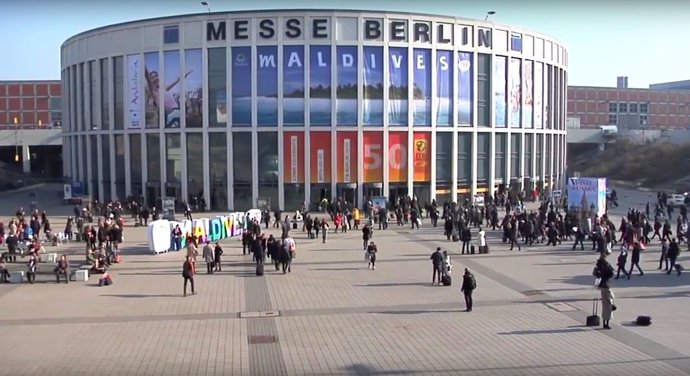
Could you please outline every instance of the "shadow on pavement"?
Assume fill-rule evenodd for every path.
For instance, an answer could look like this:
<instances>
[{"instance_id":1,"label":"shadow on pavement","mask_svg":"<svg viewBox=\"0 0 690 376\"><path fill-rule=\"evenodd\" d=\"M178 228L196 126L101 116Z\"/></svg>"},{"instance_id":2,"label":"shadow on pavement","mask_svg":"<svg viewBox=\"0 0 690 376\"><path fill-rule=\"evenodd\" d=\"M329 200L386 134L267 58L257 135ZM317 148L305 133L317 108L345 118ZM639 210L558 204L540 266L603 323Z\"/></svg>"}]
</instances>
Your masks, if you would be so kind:
<instances>
[{"instance_id":1,"label":"shadow on pavement","mask_svg":"<svg viewBox=\"0 0 690 376\"><path fill-rule=\"evenodd\" d=\"M181 295L179 294L102 294L99 296L105 297L128 298L136 299L143 298L150 298L177 297L181 297Z\"/></svg>"},{"instance_id":2,"label":"shadow on pavement","mask_svg":"<svg viewBox=\"0 0 690 376\"><path fill-rule=\"evenodd\" d=\"M413 286L434 287L438 287L437 285L429 283L417 282L390 282L388 283L380 283L366 284L354 285L357 287L386 287L407 286Z\"/></svg>"},{"instance_id":3,"label":"shadow on pavement","mask_svg":"<svg viewBox=\"0 0 690 376\"><path fill-rule=\"evenodd\" d=\"M646 272L643 277L638 275L637 271L633 271L631 279L629 280L621 275L621 279L611 279L610 284L613 289L618 289L648 287L675 287L683 285L690 285L690 280L687 273L683 273L681 276L677 276L674 270L669 276L664 272L652 269ZM590 275L580 275L571 277L556 279L550 279L546 283L561 283L575 285L590 286L594 287L594 277Z\"/></svg>"},{"instance_id":4,"label":"shadow on pavement","mask_svg":"<svg viewBox=\"0 0 690 376\"><path fill-rule=\"evenodd\" d=\"M365 267L356 268L354 267L350 268L346 267L344 268L311 268L308 270L315 271L354 271L363 270L364 268Z\"/></svg>"},{"instance_id":5,"label":"shadow on pavement","mask_svg":"<svg viewBox=\"0 0 690 376\"><path fill-rule=\"evenodd\" d=\"M530 335L553 334L558 334L571 333L582 332L590 330L583 326L577 325L579 326L570 326L565 328L557 329L533 330L528 330L505 332L500 332L496 334L500 335Z\"/></svg>"}]
</instances>

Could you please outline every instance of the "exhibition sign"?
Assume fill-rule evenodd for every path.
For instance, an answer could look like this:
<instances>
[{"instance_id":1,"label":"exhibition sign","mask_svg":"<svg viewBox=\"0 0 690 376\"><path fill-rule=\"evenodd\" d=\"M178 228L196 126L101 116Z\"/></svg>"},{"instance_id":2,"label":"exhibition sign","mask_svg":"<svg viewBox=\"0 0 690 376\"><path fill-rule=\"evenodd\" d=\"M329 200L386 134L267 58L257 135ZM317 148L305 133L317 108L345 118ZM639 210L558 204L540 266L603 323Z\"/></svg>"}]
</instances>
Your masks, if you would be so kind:
<instances>
[{"instance_id":1,"label":"exhibition sign","mask_svg":"<svg viewBox=\"0 0 690 376\"><path fill-rule=\"evenodd\" d=\"M568 207L572 210L591 210L593 214L600 216L600 217L606 213L606 178L573 178L568 178L567 194L568 192Z\"/></svg>"}]
</instances>

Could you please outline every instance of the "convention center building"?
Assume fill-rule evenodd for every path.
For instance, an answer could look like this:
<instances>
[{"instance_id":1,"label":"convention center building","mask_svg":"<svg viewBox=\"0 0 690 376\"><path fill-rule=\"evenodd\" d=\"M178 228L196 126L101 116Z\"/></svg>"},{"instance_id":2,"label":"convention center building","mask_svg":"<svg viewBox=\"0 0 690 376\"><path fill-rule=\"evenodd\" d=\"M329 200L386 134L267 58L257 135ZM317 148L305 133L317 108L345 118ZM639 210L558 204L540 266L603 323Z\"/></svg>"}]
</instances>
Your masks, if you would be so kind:
<instances>
[{"instance_id":1,"label":"convention center building","mask_svg":"<svg viewBox=\"0 0 690 376\"><path fill-rule=\"evenodd\" d=\"M61 48L63 96L63 139L65 176L83 185L88 195L103 202L141 195L150 206L162 197L174 197L179 203L201 196L212 210L245 210L267 202L272 209L291 210L337 196L360 205L366 197L416 195L421 202L462 200L499 189L550 190L561 180L565 166L567 51L561 43L539 33L491 22L446 16L392 12L340 10L276 10L193 14L135 21L95 29L70 37Z\"/></svg>"}]
</instances>

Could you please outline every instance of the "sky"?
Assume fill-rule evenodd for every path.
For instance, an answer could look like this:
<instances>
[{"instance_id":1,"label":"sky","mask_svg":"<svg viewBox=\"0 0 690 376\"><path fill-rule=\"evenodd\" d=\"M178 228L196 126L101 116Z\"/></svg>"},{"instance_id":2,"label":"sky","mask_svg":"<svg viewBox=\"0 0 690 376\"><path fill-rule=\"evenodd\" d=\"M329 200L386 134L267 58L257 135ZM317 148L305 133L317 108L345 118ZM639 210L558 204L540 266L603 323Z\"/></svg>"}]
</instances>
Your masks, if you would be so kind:
<instances>
[{"instance_id":1,"label":"sky","mask_svg":"<svg viewBox=\"0 0 690 376\"><path fill-rule=\"evenodd\" d=\"M207 0L213 12L253 9L326 8L383 10L431 13L468 18L483 19L489 10L497 13L490 18L494 23L520 26L546 34L563 42L569 52L569 85L615 86L617 76L628 76L630 87L646 87L652 83L690 79L690 73L686 72L690 58L687 37L690 33L690 2L680 0L657 0L653 1L631 0L452 0L432 0L422 1L400 0L350 0L346 2L319 0L256 0L251 2L232 0ZM195 0L0 0L0 43L4 52L0 65L0 80L60 79L60 46L69 37L80 32L110 24L148 18L203 12L208 10Z\"/></svg>"}]
</instances>

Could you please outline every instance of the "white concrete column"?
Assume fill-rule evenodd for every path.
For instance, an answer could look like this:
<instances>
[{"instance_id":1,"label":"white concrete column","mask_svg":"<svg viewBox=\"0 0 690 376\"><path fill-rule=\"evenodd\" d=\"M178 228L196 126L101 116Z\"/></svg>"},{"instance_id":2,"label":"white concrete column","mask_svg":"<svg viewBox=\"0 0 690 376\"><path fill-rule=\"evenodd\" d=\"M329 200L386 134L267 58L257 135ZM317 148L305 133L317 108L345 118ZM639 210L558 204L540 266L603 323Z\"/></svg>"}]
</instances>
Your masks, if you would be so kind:
<instances>
[{"instance_id":1,"label":"white concrete column","mask_svg":"<svg viewBox=\"0 0 690 376\"><path fill-rule=\"evenodd\" d=\"M252 176L252 201L250 206L253 208L255 206L259 196L259 189L258 182L259 178L258 163L258 158L255 157L251 158ZM251 134L251 138L252 154L253 156L257 155L258 151L258 133L254 124ZM256 125L256 117L254 114L252 121ZM255 115L256 111L253 112ZM255 107L255 105L252 106Z\"/></svg>"},{"instance_id":2,"label":"white concrete column","mask_svg":"<svg viewBox=\"0 0 690 376\"><path fill-rule=\"evenodd\" d=\"M329 199L337 198L337 137L336 130L332 128L329 133L331 137L331 144L330 151L331 161L330 168L331 194ZM283 148L279 146L279 150ZM282 141L280 144L282 145Z\"/></svg>"},{"instance_id":3,"label":"white concrete column","mask_svg":"<svg viewBox=\"0 0 690 376\"><path fill-rule=\"evenodd\" d=\"M110 190L111 196L109 199L113 201L120 199L120 197L117 197L116 184L115 185L116 174L115 151L114 136L110 133L107 137L109 148L110 154L108 158L110 167L110 174L109 178L110 180ZM111 115L114 115L114 103L111 103ZM115 128L114 127L114 118L115 117L111 116L111 127Z\"/></svg>"},{"instance_id":4,"label":"white concrete column","mask_svg":"<svg viewBox=\"0 0 690 376\"><path fill-rule=\"evenodd\" d=\"M360 128L358 128L357 135L357 145L355 146L357 149L357 159L356 163L357 167L357 205L360 209L364 207L364 201L363 203L364 193L364 180L363 167L364 163L363 146L363 130ZM306 143L308 150L308 140ZM307 179L309 176L307 174ZM308 151L307 155L309 155Z\"/></svg>"},{"instance_id":5,"label":"white concrete column","mask_svg":"<svg viewBox=\"0 0 690 376\"><path fill-rule=\"evenodd\" d=\"M489 194L493 195L494 187L496 184L496 178L495 180L496 172L496 134L494 130L489 133L490 140L489 163L489 176L487 180Z\"/></svg>"},{"instance_id":6,"label":"white concrete column","mask_svg":"<svg viewBox=\"0 0 690 376\"><path fill-rule=\"evenodd\" d=\"M188 201L188 161L187 154L188 156L187 143L187 133L183 130L180 134L180 162L182 167L181 186L181 201ZM180 118L183 118L182 114ZM206 152L202 153L206 155ZM203 174L206 175L206 173Z\"/></svg>"},{"instance_id":7,"label":"white concrete column","mask_svg":"<svg viewBox=\"0 0 690 376\"><path fill-rule=\"evenodd\" d=\"M506 133L505 156L504 160L506 168L505 169L505 175L503 184L504 184L507 190L509 190L511 181L512 155L512 134L509 128L508 132Z\"/></svg>"},{"instance_id":8,"label":"white concrete column","mask_svg":"<svg viewBox=\"0 0 690 376\"><path fill-rule=\"evenodd\" d=\"M305 201L308 205L312 205L311 198L311 169L310 162L311 158L310 151L311 146L308 127L304 133L304 158L304 171L305 193Z\"/></svg>"},{"instance_id":9,"label":"white concrete column","mask_svg":"<svg viewBox=\"0 0 690 376\"><path fill-rule=\"evenodd\" d=\"M98 168L98 179L96 183L98 186L98 196L97 198L99 202L103 202L104 196L104 186L103 182L104 176L103 166L102 139L99 133L96 137L97 162Z\"/></svg>"},{"instance_id":10,"label":"white concrete column","mask_svg":"<svg viewBox=\"0 0 690 376\"><path fill-rule=\"evenodd\" d=\"M451 202L457 202L458 192L458 182L459 178L458 169L458 161L457 161L459 150L459 142L458 138L460 133L456 130L449 134L452 135L451 160ZM432 156L432 160L435 160L436 155L435 154Z\"/></svg>"}]
</instances>

